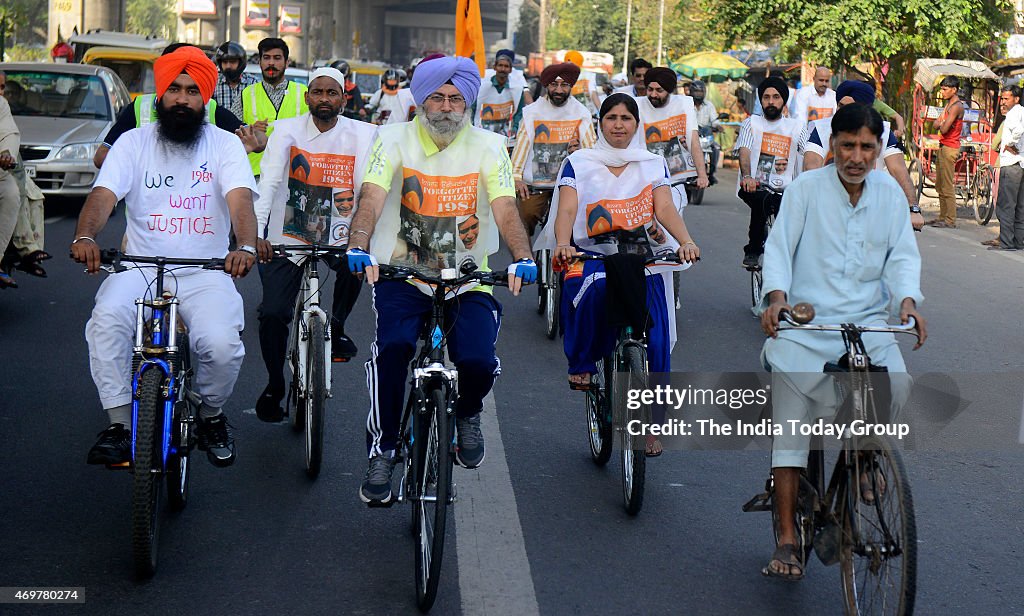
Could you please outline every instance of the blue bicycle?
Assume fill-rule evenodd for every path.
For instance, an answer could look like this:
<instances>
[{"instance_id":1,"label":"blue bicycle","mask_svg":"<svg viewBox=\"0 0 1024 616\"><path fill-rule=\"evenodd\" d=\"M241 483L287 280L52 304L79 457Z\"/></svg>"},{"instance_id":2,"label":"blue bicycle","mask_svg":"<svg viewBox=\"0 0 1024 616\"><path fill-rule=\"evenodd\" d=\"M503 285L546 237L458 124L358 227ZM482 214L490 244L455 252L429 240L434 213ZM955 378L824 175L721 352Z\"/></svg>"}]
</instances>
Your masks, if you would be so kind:
<instances>
[{"instance_id":1,"label":"blue bicycle","mask_svg":"<svg viewBox=\"0 0 1024 616\"><path fill-rule=\"evenodd\" d=\"M119 466L132 472L131 520L132 550L136 574L143 578L153 576L157 567L162 483L166 478L168 507L179 512L188 503L191 452L197 445L196 430L200 398L191 388L193 372L187 331L178 319L178 298L163 287L169 266L197 266L207 269L224 269L224 259L182 259L128 255L116 250L104 250L101 259L106 272L119 273L145 265L146 272L155 272L153 292L135 300L136 318L132 364L132 436L131 461Z\"/></svg>"}]
</instances>

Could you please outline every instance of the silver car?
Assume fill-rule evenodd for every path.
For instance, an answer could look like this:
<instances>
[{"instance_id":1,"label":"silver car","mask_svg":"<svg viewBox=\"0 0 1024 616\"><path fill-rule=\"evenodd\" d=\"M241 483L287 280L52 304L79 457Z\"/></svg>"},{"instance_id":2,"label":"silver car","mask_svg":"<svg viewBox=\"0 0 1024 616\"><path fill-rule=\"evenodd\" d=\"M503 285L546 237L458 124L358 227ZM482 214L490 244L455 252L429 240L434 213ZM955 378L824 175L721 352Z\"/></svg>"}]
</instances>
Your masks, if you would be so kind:
<instances>
[{"instance_id":1,"label":"silver car","mask_svg":"<svg viewBox=\"0 0 1024 616\"><path fill-rule=\"evenodd\" d=\"M94 154L122 108L131 104L129 93L116 73L104 67L80 64L40 63L0 63L0 69L6 74L7 86L6 97L21 135L21 154L27 173L46 195L85 196L91 189L98 172L92 161Z\"/></svg>"}]
</instances>

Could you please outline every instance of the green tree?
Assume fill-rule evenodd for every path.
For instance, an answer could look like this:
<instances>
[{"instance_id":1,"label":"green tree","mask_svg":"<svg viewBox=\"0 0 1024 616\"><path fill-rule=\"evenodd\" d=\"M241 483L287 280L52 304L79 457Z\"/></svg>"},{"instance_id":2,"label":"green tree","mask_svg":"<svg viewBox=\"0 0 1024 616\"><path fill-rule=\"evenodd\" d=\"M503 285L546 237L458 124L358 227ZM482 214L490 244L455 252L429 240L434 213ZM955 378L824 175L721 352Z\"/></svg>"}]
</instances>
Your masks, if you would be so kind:
<instances>
[{"instance_id":1,"label":"green tree","mask_svg":"<svg viewBox=\"0 0 1024 616\"><path fill-rule=\"evenodd\" d=\"M722 32L732 41L743 39L767 43L778 42L783 54L798 58L802 54L810 61L833 67L867 62L877 83L885 83L884 94L893 99L908 91L913 62L918 58L934 56L967 59L985 59L996 32L1005 31L1012 26L1012 3L1008 0L906 0L898 2L882 0L701 0L713 28Z\"/></svg>"},{"instance_id":2,"label":"green tree","mask_svg":"<svg viewBox=\"0 0 1024 616\"><path fill-rule=\"evenodd\" d=\"M539 18L539 4L534 0L525 0L521 6L515 37L515 46L518 53L528 54L529 52L539 50L538 38Z\"/></svg>"},{"instance_id":3,"label":"green tree","mask_svg":"<svg viewBox=\"0 0 1024 616\"><path fill-rule=\"evenodd\" d=\"M129 32L145 35L155 35L167 38L173 38L176 28L175 0L127 0L126 5L127 24L125 29Z\"/></svg>"},{"instance_id":4,"label":"green tree","mask_svg":"<svg viewBox=\"0 0 1024 616\"><path fill-rule=\"evenodd\" d=\"M552 49L574 49L610 53L620 58L625 35L626 3L619 0L549 0L548 5L551 12L552 21L547 33L547 48Z\"/></svg>"},{"instance_id":5,"label":"green tree","mask_svg":"<svg viewBox=\"0 0 1024 616\"><path fill-rule=\"evenodd\" d=\"M45 43L48 14L46 3L35 0L1 0L0 5L0 24L4 29L5 44L9 54L15 45L21 46Z\"/></svg>"}]
</instances>

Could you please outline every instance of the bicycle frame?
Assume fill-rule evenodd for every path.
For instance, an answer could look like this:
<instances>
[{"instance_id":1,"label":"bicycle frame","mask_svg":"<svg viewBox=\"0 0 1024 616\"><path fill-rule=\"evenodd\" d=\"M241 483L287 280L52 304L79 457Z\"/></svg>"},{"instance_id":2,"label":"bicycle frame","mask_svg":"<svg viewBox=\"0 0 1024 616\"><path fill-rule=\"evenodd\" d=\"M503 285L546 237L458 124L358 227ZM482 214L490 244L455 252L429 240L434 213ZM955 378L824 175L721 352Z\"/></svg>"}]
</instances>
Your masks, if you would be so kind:
<instances>
[{"instance_id":1,"label":"bicycle frame","mask_svg":"<svg viewBox=\"0 0 1024 616\"><path fill-rule=\"evenodd\" d=\"M331 368L331 346L330 320L327 314L320 306L320 280L318 268L319 259L312 256L317 253L315 248L304 264L304 272L296 304L292 327L291 350L289 356L292 360L292 369L297 378L298 392L303 398L307 392L308 377L306 373L307 359L309 352L309 345L317 342L309 340L309 322L314 314L319 315L321 321L327 325L324 330L325 336L324 368L326 393L331 398L332 373Z\"/></svg>"}]
</instances>

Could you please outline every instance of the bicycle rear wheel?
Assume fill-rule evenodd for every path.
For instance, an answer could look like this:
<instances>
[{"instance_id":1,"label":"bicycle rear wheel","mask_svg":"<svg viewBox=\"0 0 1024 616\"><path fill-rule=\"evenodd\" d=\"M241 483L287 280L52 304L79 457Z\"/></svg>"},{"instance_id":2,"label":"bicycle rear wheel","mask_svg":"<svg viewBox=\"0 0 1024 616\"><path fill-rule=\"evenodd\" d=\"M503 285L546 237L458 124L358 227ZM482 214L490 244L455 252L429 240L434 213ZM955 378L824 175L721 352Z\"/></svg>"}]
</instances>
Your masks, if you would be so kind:
<instances>
[{"instance_id":1,"label":"bicycle rear wheel","mask_svg":"<svg viewBox=\"0 0 1024 616\"><path fill-rule=\"evenodd\" d=\"M541 280L537 286L538 292L537 315L544 315L546 311L548 301L548 297L546 291L546 285L550 282L547 280ZM543 268L546 260L547 251L541 250L534 253L535 262L540 264Z\"/></svg>"},{"instance_id":2,"label":"bicycle rear wheel","mask_svg":"<svg viewBox=\"0 0 1024 616\"><path fill-rule=\"evenodd\" d=\"M593 389L586 392L585 402L589 432L589 443L593 461L599 466L603 466L609 461L612 451L612 424L611 415L608 409L609 403L607 395L607 373L605 360L599 360L597 364L597 370L593 377Z\"/></svg>"},{"instance_id":3,"label":"bicycle rear wheel","mask_svg":"<svg viewBox=\"0 0 1024 616\"><path fill-rule=\"evenodd\" d=\"M149 578L155 573L158 559L159 529L159 513L161 496L162 460L162 436L163 398L160 393L164 376L162 371L154 367L144 371L139 381L137 394L138 404L134 449L131 510L132 548L135 572L139 578Z\"/></svg>"},{"instance_id":4,"label":"bicycle rear wheel","mask_svg":"<svg viewBox=\"0 0 1024 616\"><path fill-rule=\"evenodd\" d=\"M629 515L637 515L642 508L645 488L646 454L646 436L631 436L625 427L633 420L639 420L644 425L651 425L651 405L641 404L638 409L630 410L627 405L627 391L632 390L642 390L647 388L648 377L646 357L642 348L636 345L630 344L623 348L623 366L628 374L625 380L620 379L615 385L615 409L622 415L623 421L615 427L620 436L620 450L622 466L622 478L624 505Z\"/></svg>"},{"instance_id":5,"label":"bicycle rear wheel","mask_svg":"<svg viewBox=\"0 0 1024 616\"><path fill-rule=\"evenodd\" d=\"M322 462L326 391L325 356L326 337L324 324L317 312L310 315L308 330L308 347L306 367L307 385L302 412L304 415L305 461L306 475L315 479L319 474Z\"/></svg>"},{"instance_id":6,"label":"bicycle rear wheel","mask_svg":"<svg viewBox=\"0 0 1024 616\"><path fill-rule=\"evenodd\" d=\"M757 307L759 303L762 289L762 272L759 267L750 270L751 278L751 297L752 307Z\"/></svg>"},{"instance_id":7,"label":"bicycle rear wheel","mask_svg":"<svg viewBox=\"0 0 1024 616\"><path fill-rule=\"evenodd\" d=\"M848 465L847 487L845 494L842 545L840 552L840 565L846 612L851 615L882 614L908 615L913 613L916 590L916 567L917 545L915 513L907 474L900 451L894 448L886 437L866 436L858 439L857 451Z\"/></svg>"},{"instance_id":8,"label":"bicycle rear wheel","mask_svg":"<svg viewBox=\"0 0 1024 616\"><path fill-rule=\"evenodd\" d=\"M417 604L421 611L426 612L431 608L436 598L443 556L452 473L452 428L453 418L447 412L447 402L444 391L435 388L429 393L427 412L419 417L419 425L414 442L414 458L419 462L416 471L416 498L412 505L418 509L414 519L418 521L416 532L417 548L415 561Z\"/></svg>"},{"instance_id":9,"label":"bicycle rear wheel","mask_svg":"<svg viewBox=\"0 0 1024 616\"><path fill-rule=\"evenodd\" d=\"M180 512L187 505L190 480L190 455L192 447L192 418L197 415L198 409L190 408L191 402L188 397L191 390L192 373L189 342L187 334L183 332L178 334L179 358L177 362L178 386L172 421L172 434L171 445L172 451L167 458L167 492L169 509Z\"/></svg>"},{"instance_id":10,"label":"bicycle rear wheel","mask_svg":"<svg viewBox=\"0 0 1024 616\"><path fill-rule=\"evenodd\" d=\"M996 195L994 189L996 185L994 174L998 172L990 167L981 171L976 186L977 195L974 204L974 212L976 220L982 226L987 225L993 214L996 202Z\"/></svg>"}]
</instances>

